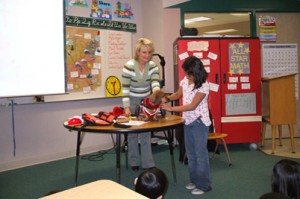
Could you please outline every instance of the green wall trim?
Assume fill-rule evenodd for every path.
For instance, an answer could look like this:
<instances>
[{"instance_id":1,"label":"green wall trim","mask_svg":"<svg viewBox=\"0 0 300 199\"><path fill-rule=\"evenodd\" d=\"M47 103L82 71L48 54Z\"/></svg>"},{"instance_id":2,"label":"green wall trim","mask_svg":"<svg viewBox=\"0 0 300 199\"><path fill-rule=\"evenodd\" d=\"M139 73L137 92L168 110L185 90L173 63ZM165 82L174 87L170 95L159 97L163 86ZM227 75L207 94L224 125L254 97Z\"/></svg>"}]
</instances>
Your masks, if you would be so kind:
<instances>
[{"instance_id":1,"label":"green wall trim","mask_svg":"<svg viewBox=\"0 0 300 199\"><path fill-rule=\"evenodd\" d=\"M300 12L300 0L212 0L208 1L198 0L192 0L187 2L179 4L169 7L170 8L180 8L181 16L181 27L184 27L184 13L189 12L215 12L219 13L234 12L251 12L250 19L250 28L252 37L258 37L256 28L257 26L256 15L259 15L260 12L283 12L281 13L288 12Z\"/></svg>"},{"instance_id":2,"label":"green wall trim","mask_svg":"<svg viewBox=\"0 0 300 199\"><path fill-rule=\"evenodd\" d=\"M300 12L300 0L212 0L208 1L198 0L192 0L187 2L175 5L169 8L180 8L182 12L220 12L245 12L249 11L250 12L254 10L257 12Z\"/></svg>"}]
</instances>

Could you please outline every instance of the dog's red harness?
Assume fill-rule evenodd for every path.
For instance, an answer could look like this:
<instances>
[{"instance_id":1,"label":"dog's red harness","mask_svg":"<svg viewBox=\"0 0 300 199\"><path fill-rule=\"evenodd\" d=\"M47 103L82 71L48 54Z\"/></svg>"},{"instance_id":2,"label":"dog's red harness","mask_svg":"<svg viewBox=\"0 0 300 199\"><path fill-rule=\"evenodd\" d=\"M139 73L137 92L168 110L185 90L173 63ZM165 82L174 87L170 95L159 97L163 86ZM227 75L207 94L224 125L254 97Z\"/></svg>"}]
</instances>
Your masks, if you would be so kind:
<instances>
[{"instance_id":1,"label":"dog's red harness","mask_svg":"<svg viewBox=\"0 0 300 199\"><path fill-rule=\"evenodd\" d=\"M151 103L149 100L149 98L145 98L143 101L142 108L142 112L148 116L152 117L152 116L156 115L159 111L160 104L154 105L156 104ZM153 112L149 111L149 110L153 110L151 111L156 110Z\"/></svg>"},{"instance_id":2,"label":"dog's red harness","mask_svg":"<svg viewBox=\"0 0 300 199\"><path fill-rule=\"evenodd\" d=\"M148 108L151 109L155 109L159 108L160 104L154 104L150 102L149 98L145 98L143 102L143 105Z\"/></svg>"}]
</instances>

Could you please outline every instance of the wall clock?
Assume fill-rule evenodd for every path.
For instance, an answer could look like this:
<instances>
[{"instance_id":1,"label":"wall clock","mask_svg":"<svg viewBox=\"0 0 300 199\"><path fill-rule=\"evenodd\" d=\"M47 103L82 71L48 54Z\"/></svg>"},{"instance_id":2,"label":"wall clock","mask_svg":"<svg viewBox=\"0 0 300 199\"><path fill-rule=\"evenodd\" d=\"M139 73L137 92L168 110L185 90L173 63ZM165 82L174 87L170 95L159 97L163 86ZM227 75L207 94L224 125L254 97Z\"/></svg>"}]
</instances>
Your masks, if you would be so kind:
<instances>
[{"instance_id":1,"label":"wall clock","mask_svg":"<svg viewBox=\"0 0 300 199\"><path fill-rule=\"evenodd\" d=\"M106 88L106 92L107 96L116 96L121 93L121 83L119 79L115 76L110 76L108 77L107 78L105 84Z\"/></svg>"}]
</instances>

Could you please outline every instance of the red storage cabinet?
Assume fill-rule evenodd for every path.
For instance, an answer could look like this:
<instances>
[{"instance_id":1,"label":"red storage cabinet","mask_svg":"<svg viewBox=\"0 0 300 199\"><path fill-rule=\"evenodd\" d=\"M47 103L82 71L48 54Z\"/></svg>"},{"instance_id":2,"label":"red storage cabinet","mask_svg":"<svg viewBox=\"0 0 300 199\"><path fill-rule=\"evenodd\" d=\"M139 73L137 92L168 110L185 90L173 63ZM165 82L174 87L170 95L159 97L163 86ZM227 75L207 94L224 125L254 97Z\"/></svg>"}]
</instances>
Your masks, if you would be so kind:
<instances>
[{"instance_id":1,"label":"red storage cabinet","mask_svg":"<svg viewBox=\"0 0 300 199\"><path fill-rule=\"evenodd\" d=\"M174 52L174 86L175 90L178 88L180 80L184 77L184 73L182 69L182 64L187 56L196 56L201 59L208 73L208 80L210 84L209 106L212 114L215 130L217 132L225 133L229 135L226 139L227 143L253 143L261 141L261 118L262 113L261 106L261 71L260 48L260 43L258 38L215 38L193 37L181 37L176 39L173 46Z\"/></svg>"}]
</instances>

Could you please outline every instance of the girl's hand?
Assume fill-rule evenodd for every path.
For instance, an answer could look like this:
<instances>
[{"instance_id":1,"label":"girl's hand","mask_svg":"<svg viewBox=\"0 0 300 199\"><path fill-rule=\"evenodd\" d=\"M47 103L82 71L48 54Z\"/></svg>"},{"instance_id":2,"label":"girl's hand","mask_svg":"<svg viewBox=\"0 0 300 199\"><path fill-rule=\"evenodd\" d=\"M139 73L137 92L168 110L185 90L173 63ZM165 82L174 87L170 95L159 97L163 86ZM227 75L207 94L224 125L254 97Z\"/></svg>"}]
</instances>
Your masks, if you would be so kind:
<instances>
[{"instance_id":1,"label":"girl's hand","mask_svg":"<svg viewBox=\"0 0 300 199\"><path fill-rule=\"evenodd\" d=\"M169 104L165 103L164 103L162 105L161 103L161 108L164 110L169 111L173 111L171 110L172 108Z\"/></svg>"}]
</instances>

